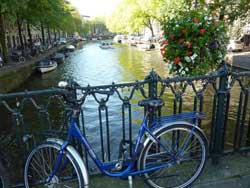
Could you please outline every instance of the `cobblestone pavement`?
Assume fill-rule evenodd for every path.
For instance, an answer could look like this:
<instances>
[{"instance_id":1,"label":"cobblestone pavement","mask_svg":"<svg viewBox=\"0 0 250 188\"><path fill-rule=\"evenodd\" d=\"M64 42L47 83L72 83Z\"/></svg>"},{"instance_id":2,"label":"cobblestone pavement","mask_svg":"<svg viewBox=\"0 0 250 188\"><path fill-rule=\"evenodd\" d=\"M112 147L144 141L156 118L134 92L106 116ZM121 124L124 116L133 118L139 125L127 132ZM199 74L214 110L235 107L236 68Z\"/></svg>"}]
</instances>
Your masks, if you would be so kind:
<instances>
[{"instance_id":1,"label":"cobblestone pavement","mask_svg":"<svg viewBox=\"0 0 250 188\"><path fill-rule=\"evenodd\" d=\"M218 165L212 165L210 160L208 160L204 169L202 173L198 179L194 183L190 188L250 188L250 155L236 154L232 155L228 155L220 158ZM99 175L97 176L90 176L90 188L129 188L128 181L115 178L104 177ZM136 177L133 181L133 188L147 188L148 186L144 182L142 178Z\"/></svg>"}]
</instances>

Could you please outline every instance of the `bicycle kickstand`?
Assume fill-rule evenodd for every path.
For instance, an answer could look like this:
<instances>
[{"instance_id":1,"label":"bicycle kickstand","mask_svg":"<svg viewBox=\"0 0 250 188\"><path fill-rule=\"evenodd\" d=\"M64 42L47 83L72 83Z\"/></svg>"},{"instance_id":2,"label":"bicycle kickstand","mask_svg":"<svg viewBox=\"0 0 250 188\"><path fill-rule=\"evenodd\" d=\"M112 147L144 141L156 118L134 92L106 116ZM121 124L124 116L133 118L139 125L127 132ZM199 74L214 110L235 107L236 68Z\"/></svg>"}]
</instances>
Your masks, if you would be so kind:
<instances>
[{"instance_id":1,"label":"bicycle kickstand","mask_svg":"<svg viewBox=\"0 0 250 188\"><path fill-rule=\"evenodd\" d=\"M133 188L133 181L132 176L128 176L128 178L129 188Z\"/></svg>"}]
</instances>

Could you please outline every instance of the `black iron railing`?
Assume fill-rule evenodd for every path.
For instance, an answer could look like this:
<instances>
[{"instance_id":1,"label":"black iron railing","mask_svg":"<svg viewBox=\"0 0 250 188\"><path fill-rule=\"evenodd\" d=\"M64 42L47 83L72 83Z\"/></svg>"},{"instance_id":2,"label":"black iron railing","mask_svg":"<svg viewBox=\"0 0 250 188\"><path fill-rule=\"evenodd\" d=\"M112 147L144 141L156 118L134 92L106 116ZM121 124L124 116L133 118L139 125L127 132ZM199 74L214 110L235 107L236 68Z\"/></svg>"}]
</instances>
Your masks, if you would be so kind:
<instances>
[{"instance_id":1,"label":"black iron railing","mask_svg":"<svg viewBox=\"0 0 250 188\"><path fill-rule=\"evenodd\" d=\"M105 85L101 86L88 86L71 90L55 88L37 91L29 91L16 93L0 94L0 134L8 141L2 141L0 148L2 153L7 156L10 160L15 160L16 155L12 156L13 151L19 153L23 158L19 164L21 174L23 162L29 150L47 137L64 137L67 129L71 111L71 106L65 100L64 96L76 97L80 96L84 98L84 102L82 106L79 121L79 125L82 131L87 137L93 145L99 156L104 161L111 161L117 157L117 145L122 138L130 141L130 155L132 148L132 144L139 128L140 127L134 125L139 125L144 113L144 109L139 108L137 104L142 98L153 97L161 97L165 102L165 106L150 114L149 120L152 121L156 116L189 111L205 112L208 116L201 121L200 120L199 125L204 131L209 139L210 145L210 155L216 163L220 155L227 153L246 151L250 151L250 107L249 102L250 80L250 72L233 73L229 71L227 67L222 66L219 70L208 75L184 78L177 77L164 79L159 77L153 70L143 81L137 81L129 83ZM88 165L90 171L92 171L91 163L88 163L88 157L81 146L77 146L79 151L82 155Z\"/></svg>"}]
</instances>

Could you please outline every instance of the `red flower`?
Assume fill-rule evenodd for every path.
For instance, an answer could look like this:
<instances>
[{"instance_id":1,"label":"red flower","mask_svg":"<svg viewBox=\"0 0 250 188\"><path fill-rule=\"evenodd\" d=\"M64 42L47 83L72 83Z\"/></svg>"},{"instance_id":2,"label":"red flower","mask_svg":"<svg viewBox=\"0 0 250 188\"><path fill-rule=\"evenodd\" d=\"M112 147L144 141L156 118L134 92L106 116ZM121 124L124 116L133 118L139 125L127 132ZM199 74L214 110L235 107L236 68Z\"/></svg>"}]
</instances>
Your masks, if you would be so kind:
<instances>
[{"instance_id":1,"label":"red flower","mask_svg":"<svg viewBox=\"0 0 250 188\"><path fill-rule=\"evenodd\" d=\"M168 45L168 41L164 40L161 44L161 46L167 46Z\"/></svg>"},{"instance_id":2,"label":"red flower","mask_svg":"<svg viewBox=\"0 0 250 188\"><path fill-rule=\"evenodd\" d=\"M160 48L160 51L165 51L165 48Z\"/></svg>"},{"instance_id":3,"label":"red flower","mask_svg":"<svg viewBox=\"0 0 250 188\"><path fill-rule=\"evenodd\" d=\"M163 58L165 55L165 48L163 51L161 47L160 51L161 49L161 54Z\"/></svg>"},{"instance_id":4,"label":"red flower","mask_svg":"<svg viewBox=\"0 0 250 188\"><path fill-rule=\"evenodd\" d=\"M185 46L186 45L189 49L192 45L192 43L191 42L186 42Z\"/></svg>"},{"instance_id":5,"label":"red flower","mask_svg":"<svg viewBox=\"0 0 250 188\"><path fill-rule=\"evenodd\" d=\"M180 58L179 57L175 57L177 58L174 58L174 63L177 64L180 62Z\"/></svg>"},{"instance_id":6,"label":"red flower","mask_svg":"<svg viewBox=\"0 0 250 188\"><path fill-rule=\"evenodd\" d=\"M194 19L194 23L199 23L199 19L195 17Z\"/></svg>"},{"instance_id":7,"label":"red flower","mask_svg":"<svg viewBox=\"0 0 250 188\"><path fill-rule=\"evenodd\" d=\"M180 38L179 41L181 43L185 42L184 41L184 38Z\"/></svg>"},{"instance_id":8,"label":"red flower","mask_svg":"<svg viewBox=\"0 0 250 188\"><path fill-rule=\"evenodd\" d=\"M187 30L185 28L183 29L182 30L182 34L185 34Z\"/></svg>"},{"instance_id":9,"label":"red flower","mask_svg":"<svg viewBox=\"0 0 250 188\"><path fill-rule=\"evenodd\" d=\"M169 37L172 41L174 39L174 35L172 34L171 33Z\"/></svg>"},{"instance_id":10,"label":"red flower","mask_svg":"<svg viewBox=\"0 0 250 188\"><path fill-rule=\"evenodd\" d=\"M188 51L187 50L186 55L190 56L194 53L192 51Z\"/></svg>"},{"instance_id":11,"label":"red flower","mask_svg":"<svg viewBox=\"0 0 250 188\"><path fill-rule=\"evenodd\" d=\"M200 29L200 33L203 34L205 33L205 29Z\"/></svg>"}]
</instances>

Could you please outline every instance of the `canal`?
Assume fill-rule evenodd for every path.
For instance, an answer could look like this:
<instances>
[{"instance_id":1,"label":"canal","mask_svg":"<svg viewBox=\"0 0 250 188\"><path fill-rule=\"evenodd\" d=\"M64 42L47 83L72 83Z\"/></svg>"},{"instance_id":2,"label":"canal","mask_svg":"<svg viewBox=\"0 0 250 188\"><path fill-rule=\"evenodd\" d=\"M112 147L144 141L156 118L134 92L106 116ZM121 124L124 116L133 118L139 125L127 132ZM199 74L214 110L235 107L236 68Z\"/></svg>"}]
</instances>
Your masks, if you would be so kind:
<instances>
[{"instance_id":1,"label":"canal","mask_svg":"<svg viewBox=\"0 0 250 188\"><path fill-rule=\"evenodd\" d=\"M88 84L93 85L98 85L111 84L113 81L118 83L122 82L126 82L145 79L143 78L153 69L161 76L166 76L167 72L166 65L161 58L159 50L146 51L142 51L137 48L133 47L129 47L126 45L115 45L115 49L102 49L99 47L99 43L89 43L79 46L77 50L71 54L71 56L67 58L65 63L58 66L57 70L43 75L36 74L16 90L21 91L25 89L31 90L45 88L56 86L59 81L62 80L72 79L78 82L80 85L85 86Z\"/></svg>"},{"instance_id":2,"label":"canal","mask_svg":"<svg viewBox=\"0 0 250 188\"><path fill-rule=\"evenodd\" d=\"M114 45L114 49L101 49L98 43L93 42L77 46L79 48L69 56L64 64L59 65L55 71L43 75L35 74L18 88L14 91L33 90L44 89L57 86L59 80L65 80L72 79L78 82L81 86L85 86L89 84L93 86L115 83L129 82L137 80L143 80L153 68L162 78L168 77L166 63L164 63L158 50L146 51L142 51L137 48L124 45ZM108 108L108 114L110 130L111 159L116 159L118 152L118 145L122 136L122 113L121 109L122 103L117 96L110 98L107 104ZM84 117L86 133L87 137L96 150L99 157L101 157L100 124L98 116L98 104L93 98L89 97L83 107L84 111ZM231 93L230 108L228 122L228 130L226 134L226 138L225 147L232 148L234 127L237 117L237 111L239 100L240 89L236 83ZM202 127L205 131L208 137L210 136L213 105L214 89L209 86L204 93L203 110L208 116L202 122ZM141 98L140 93L136 93L131 101L132 109L132 127L133 137L134 139L138 131L140 122L143 117L143 109L136 105ZM27 130L39 132L42 126L38 125L36 120L38 116L33 114L33 109L26 106L25 115L25 126ZM50 117L51 117L52 127L59 130L62 124L61 119L61 109L55 103L52 107ZM183 111L192 111L194 100L194 94L190 88L183 96ZM167 102L163 110L163 114L169 114L173 113L173 105L174 97L171 91L167 91L163 98ZM14 128L9 126L9 121L2 117L3 126L0 126L0 131L10 133ZM16 158L17 149L20 149L18 144L13 144L13 147L2 149L6 151L11 151L9 155L12 160ZM16 161L20 169L18 173L14 173L14 176L21 177L22 165L22 161ZM105 154L104 159L107 160L107 139L104 137L104 150ZM121 92L125 95L130 93L129 88L125 89ZM103 128L103 132L105 136L108 130ZM12 134L12 138L8 136L6 137L12 139L17 134ZM126 133L129 132L129 127L126 127ZM196 85L201 85L198 81ZM124 114L128 116L128 111ZM14 169L13 163L11 168ZM127 139L129 134L126 134ZM126 122L128 125L128 118Z\"/></svg>"}]
</instances>

